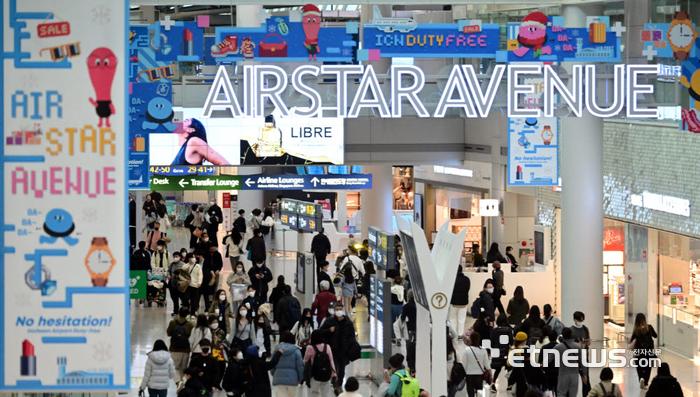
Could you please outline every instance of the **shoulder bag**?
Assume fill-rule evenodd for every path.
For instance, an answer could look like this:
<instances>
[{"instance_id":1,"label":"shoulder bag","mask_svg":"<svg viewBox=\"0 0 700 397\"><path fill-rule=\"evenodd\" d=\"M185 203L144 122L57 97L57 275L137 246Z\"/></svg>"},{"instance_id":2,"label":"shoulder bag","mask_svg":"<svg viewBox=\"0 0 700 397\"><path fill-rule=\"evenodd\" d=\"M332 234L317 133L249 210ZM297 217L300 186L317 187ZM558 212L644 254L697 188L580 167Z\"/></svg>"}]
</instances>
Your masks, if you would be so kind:
<instances>
[{"instance_id":1,"label":"shoulder bag","mask_svg":"<svg viewBox=\"0 0 700 397\"><path fill-rule=\"evenodd\" d=\"M485 370L482 366L472 347L470 346L469 348L471 351L479 367L482 372L482 377L483 381L489 384L491 384L491 373L489 370Z\"/></svg>"}]
</instances>

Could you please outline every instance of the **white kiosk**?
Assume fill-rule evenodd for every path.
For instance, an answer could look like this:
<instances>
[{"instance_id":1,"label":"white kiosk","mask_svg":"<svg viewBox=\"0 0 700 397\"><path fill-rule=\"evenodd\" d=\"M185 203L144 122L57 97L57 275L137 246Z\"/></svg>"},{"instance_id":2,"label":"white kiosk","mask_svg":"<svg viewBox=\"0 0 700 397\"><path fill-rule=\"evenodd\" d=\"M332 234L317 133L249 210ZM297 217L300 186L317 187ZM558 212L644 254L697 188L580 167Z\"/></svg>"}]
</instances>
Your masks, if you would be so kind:
<instances>
[{"instance_id":1,"label":"white kiosk","mask_svg":"<svg viewBox=\"0 0 700 397\"><path fill-rule=\"evenodd\" d=\"M417 307L417 334L416 357L432 357L432 360L416 360L416 371L418 380L422 388L430 391L431 395L440 396L447 395L447 372L443 363L447 362L445 346L447 342L445 326L447 322L450 302L466 232L466 228L456 234L449 232L447 221L439 229L431 252L423 229L414 222L406 222L402 217L397 217L401 240ZM431 338L433 348L431 352Z\"/></svg>"}]
</instances>

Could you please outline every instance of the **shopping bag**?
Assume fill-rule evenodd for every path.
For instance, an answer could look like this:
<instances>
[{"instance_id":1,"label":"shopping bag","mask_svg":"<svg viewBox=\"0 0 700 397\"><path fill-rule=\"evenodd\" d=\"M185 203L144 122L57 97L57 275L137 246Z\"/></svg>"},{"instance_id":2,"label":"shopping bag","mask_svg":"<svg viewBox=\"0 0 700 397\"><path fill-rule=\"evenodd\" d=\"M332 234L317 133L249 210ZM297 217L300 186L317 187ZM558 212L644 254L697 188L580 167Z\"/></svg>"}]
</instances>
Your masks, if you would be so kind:
<instances>
[{"instance_id":1,"label":"shopping bag","mask_svg":"<svg viewBox=\"0 0 700 397\"><path fill-rule=\"evenodd\" d=\"M247 292L247 287L245 284L241 284L233 283L235 284L231 284L230 290L232 298L232 301L237 302L237 301L241 301L246 298Z\"/></svg>"},{"instance_id":2,"label":"shopping bag","mask_svg":"<svg viewBox=\"0 0 700 397\"><path fill-rule=\"evenodd\" d=\"M287 57L287 44L283 38L279 34L275 33L270 33L263 38L259 44L259 57ZM282 41L281 43L277 42L265 42L268 40L272 40L271 37L275 37Z\"/></svg>"}]
</instances>

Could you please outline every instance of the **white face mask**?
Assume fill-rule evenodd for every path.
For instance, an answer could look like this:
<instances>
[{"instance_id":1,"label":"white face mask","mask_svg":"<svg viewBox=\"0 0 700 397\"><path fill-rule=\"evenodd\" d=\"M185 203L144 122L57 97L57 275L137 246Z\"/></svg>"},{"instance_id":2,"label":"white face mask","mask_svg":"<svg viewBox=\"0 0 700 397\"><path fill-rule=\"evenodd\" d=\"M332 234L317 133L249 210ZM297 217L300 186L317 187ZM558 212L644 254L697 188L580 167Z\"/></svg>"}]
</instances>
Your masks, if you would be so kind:
<instances>
[{"instance_id":1,"label":"white face mask","mask_svg":"<svg viewBox=\"0 0 700 397\"><path fill-rule=\"evenodd\" d=\"M575 321L574 320L574 325L579 328L583 326L583 322Z\"/></svg>"},{"instance_id":2,"label":"white face mask","mask_svg":"<svg viewBox=\"0 0 700 397\"><path fill-rule=\"evenodd\" d=\"M241 268L237 268L236 271L237 274L241 274L243 273L243 269Z\"/></svg>"},{"instance_id":3,"label":"white face mask","mask_svg":"<svg viewBox=\"0 0 700 397\"><path fill-rule=\"evenodd\" d=\"M176 263L180 262L180 258L178 257L174 257L173 260L174 263Z\"/></svg>"},{"instance_id":4,"label":"white face mask","mask_svg":"<svg viewBox=\"0 0 700 397\"><path fill-rule=\"evenodd\" d=\"M247 315L247 311L245 310L241 310L239 313L240 316L242 317L246 317Z\"/></svg>"},{"instance_id":5,"label":"white face mask","mask_svg":"<svg viewBox=\"0 0 700 397\"><path fill-rule=\"evenodd\" d=\"M218 323L214 323L209 326L214 330L218 329L218 325L219 325Z\"/></svg>"},{"instance_id":6,"label":"white face mask","mask_svg":"<svg viewBox=\"0 0 700 397\"><path fill-rule=\"evenodd\" d=\"M203 240L204 242L208 242L210 240L208 239L210 238L207 237L203 238Z\"/></svg>"},{"instance_id":7,"label":"white face mask","mask_svg":"<svg viewBox=\"0 0 700 397\"><path fill-rule=\"evenodd\" d=\"M221 294L219 298L219 299L223 301L226 300L226 296L225 294Z\"/></svg>"},{"instance_id":8,"label":"white face mask","mask_svg":"<svg viewBox=\"0 0 700 397\"><path fill-rule=\"evenodd\" d=\"M342 309L338 309L340 310L335 310L335 313L336 317L340 317L344 316L344 310Z\"/></svg>"},{"instance_id":9,"label":"white face mask","mask_svg":"<svg viewBox=\"0 0 700 397\"><path fill-rule=\"evenodd\" d=\"M255 265L259 268L260 268L264 265L262 263L258 263Z\"/></svg>"},{"instance_id":10,"label":"white face mask","mask_svg":"<svg viewBox=\"0 0 700 397\"><path fill-rule=\"evenodd\" d=\"M242 360L243 358L243 354L242 352L238 352L237 356L238 360Z\"/></svg>"},{"instance_id":11,"label":"white face mask","mask_svg":"<svg viewBox=\"0 0 700 397\"><path fill-rule=\"evenodd\" d=\"M163 251L164 247L162 246L158 246L158 250L161 251Z\"/></svg>"},{"instance_id":12,"label":"white face mask","mask_svg":"<svg viewBox=\"0 0 700 397\"><path fill-rule=\"evenodd\" d=\"M213 206L216 202L215 201L211 201L211 203Z\"/></svg>"},{"instance_id":13,"label":"white face mask","mask_svg":"<svg viewBox=\"0 0 700 397\"><path fill-rule=\"evenodd\" d=\"M195 262L196 264L196 258L191 258L190 261L190 263L194 264Z\"/></svg>"},{"instance_id":14,"label":"white face mask","mask_svg":"<svg viewBox=\"0 0 700 397\"><path fill-rule=\"evenodd\" d=\"M253 291L249 292L248 291L248 296L252 298L255 296L255 292L251 292Z\"/></svg>"},{"instance_id":15,"label":"white face mask","mask_svg":"<svg viewBox=\"0 0 700 397\"><path fill-rule=\"evenodd\" d=\"M493 288L488 288L487 291L489 294L493 294L494 292L494 288L492 287Z\"/></svg>"}]
</instances>

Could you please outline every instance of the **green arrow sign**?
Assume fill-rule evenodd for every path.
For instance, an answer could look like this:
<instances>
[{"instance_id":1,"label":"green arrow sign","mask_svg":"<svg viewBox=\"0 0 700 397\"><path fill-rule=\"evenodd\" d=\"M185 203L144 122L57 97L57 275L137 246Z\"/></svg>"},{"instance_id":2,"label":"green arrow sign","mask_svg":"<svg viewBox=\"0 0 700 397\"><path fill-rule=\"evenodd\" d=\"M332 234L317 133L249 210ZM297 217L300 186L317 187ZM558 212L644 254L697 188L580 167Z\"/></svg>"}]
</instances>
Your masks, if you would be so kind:
<instances>
[{"instance_id":1,"label":"green arrow sign","mask_svg":"<svg viewBox=\"0 0 700 397\"><path fill-rule=\"evenodd\" d=\"M241 176L224 175L216 176L191 175L185 176L167 176L153 175L150 179L150 183L151 189L168 191L187 190L241 190Z\"/></svg>"}]
</instances>

